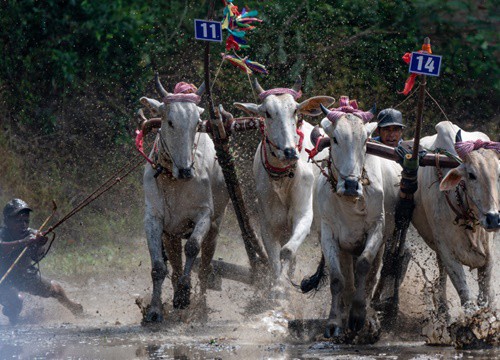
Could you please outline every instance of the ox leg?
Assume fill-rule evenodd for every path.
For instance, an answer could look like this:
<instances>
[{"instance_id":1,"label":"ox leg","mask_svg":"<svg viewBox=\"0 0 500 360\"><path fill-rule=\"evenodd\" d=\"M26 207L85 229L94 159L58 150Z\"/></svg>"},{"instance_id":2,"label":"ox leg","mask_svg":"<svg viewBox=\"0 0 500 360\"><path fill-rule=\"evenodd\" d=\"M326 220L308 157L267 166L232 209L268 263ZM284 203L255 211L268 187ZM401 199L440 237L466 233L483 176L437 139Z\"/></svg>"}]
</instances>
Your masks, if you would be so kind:
<instances>
[{"instance_id":1,"label":"ox leg","mask_svg":"<svg viewBox=\"0 0 500 360\"><path fill-rule=\"evenodd\" d=\"M382 233L383 227L383 223L378 223L367 237L365 248L356 261L355 268L355 292L349 317L349 328L356 332L360 331L363 327L366 319L367 289L366 283L368 275L375 258L380 250L383 240Z\"/></svg>"},{"instance_id":2,"label":"ox leg","mask_svg":"<svg viewBox=\"0 0 500 360\"><path fill-rule=\"evenodd\" d=\"M174 308L183 309L188 307L190 303L191 283L191 272L195 259L200 251L201 243L206 236L210 228L211 224L209 213L209 211L206 211L197 222L193 231L185 246L186 261L183 274L179 280L177 289L174 294L174 301L173 299Z\"/></svg>"},{"instance_id":3,"label":"ox leg","mask_svg":"<svg viewBox=\"0 0 500 360\"><path fill-rule=\"evenodd\" d=\"M302 244L309 233L311 228L313 218L312 205L312 196L309 196L309 200L301 205L307 205L307 211L302 211L305 209L298 209L293 216L294 220L293 226L292 235L286 244L282 248L280 252L280 262L282 267L281 271L282 275L286 273L291 280L293 278L295 267L296 254L301 244Z\"/></svg>"},{"instance_id":4,"label":"ox leg","mask_svg":"<svg viewBox=\"0 0 500 360\"><path fill-rule=\"evenodd\" d=\"M273 227L267 221L262 225L261 232L263 241L269 260L271 274L267 274L270 278L269 284L271 288L269 296L272 299L282 298L284 295L284 289L280 280L281 274L280 250L281 248L278 235L273 232Z\"/></svg>"},{"instance_id":5,"label":"ox leg","mask_svg":"<svg viewBox=\"0 0 500 360\"><path fill-rule=\"evenodd\" d=\"M478 268L478 283L479 287L478 302L478 306L481 307L491 306L494 298L491 288L492 263L492 262L488 252L488 257L486 260L486 264L482 267Z\"/></svg>"},{"instance_id":6,"label":"ox leg","mask_svg":"<svg viewBox=\"0 0 500 360\"><path fill-rule=\"evenodd\" d=\"M211 276L213 276L213 268L211 262L214 256L216 248L217 241L217 237L219 232L219 223L213 223L207 235L202 244L202 249L200 269L199 274L201 294L204 298L208 287L208 285Z\"/></svg>"},{"instance_id":7,"label":"ox leg","mask_svg":"<svg viewBox=\"0 0 500 360\"><path fill-rule=\"evenodd\" d=\"M172 267L171 283L172 283L174 294L177 289L178 282L182 274L182 239L178 236L174 236L170 234L164 234L164 243L168 258Z\"/></svg>"},{"instance_id":8,"label":"ox leg","mask_svg":"<svg viewBox=\"0 0 500 360\"><path fill-rule=\"evenodd\" d=\"M439 273L436 286L433 287L437 288L437 292L435 296L435 305L439 318L444 317L447 323L449 322L450 316L449 318L448 305L446 296L447 280L447 273L444 265L439 255L437 255L437 261Z\"/></svg>"},{"instance_id":9,"label":"ox leg","mask_svg":"<svg viewBox=\"0 0 500 360\"><path fill-rule=\"evenodd\" d=\"M448 253L439 247L438 248L439 256L443 263L447 273L451 280L458 294L463 308L466 313L467 314L476 310L477 308L472 300L469 288L466 281L466 276L462 265L454 259L452 258L452 254Z\"/></svg>"},{"instance_id":10,"label":"ox leg","mask_svg":"<svg viewBox=\"0 0 500 360\"><path fill-rule=\"evenodd\" d=\"M161 301L162 285L167 274L167 267L163 258L162 239L163 227L163 223L162 219L150 214L146 208L145 224L145 228L152 269L151 273L153 284L153 288L152 299L143 321L147 323L152 322L162 322L163 320L162 302Z\"/></svg>"},{"instance_id":11,"label":"ox leg","mask_svg":"<svg viewBox=\"0 0 500 360\"><path fill-rule=\"evenodd\" d=\"M345 328L348 320L349 308L353 298L355 290L354 277L354 270L353 256L347 252L341 251L340 256L340 264L343 275L345 280L345 284L343 294L342 301L340 305L340 312L342 316L342 328Z\"/></svg>"},{"instance_id":12,"label":"ox leg","mask_svg":"<svg viewBox=\"0 0 500 360\"><path fill-rule=\"evenodd\" d=\"M345 281L341 269L339 257L340 257L340 250L338 241L334 238L332 230L328 225L322 223L321 228L321 244L323 253L325 258L329 273L330 283L330 288L332 300L328 322L323 336L326 338L334 337L338 339L342 337L343 333L342 322L341 304Z\"/></svg>"}]
</instances>

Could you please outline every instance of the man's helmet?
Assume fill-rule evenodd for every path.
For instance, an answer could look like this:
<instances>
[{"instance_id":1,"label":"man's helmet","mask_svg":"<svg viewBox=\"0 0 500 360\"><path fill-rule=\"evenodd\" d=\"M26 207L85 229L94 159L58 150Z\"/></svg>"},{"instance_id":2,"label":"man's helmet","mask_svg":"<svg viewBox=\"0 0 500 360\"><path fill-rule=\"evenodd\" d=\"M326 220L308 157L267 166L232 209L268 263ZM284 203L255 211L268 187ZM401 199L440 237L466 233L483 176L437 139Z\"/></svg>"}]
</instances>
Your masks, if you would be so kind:
<instances>
[{"instance_id":1,"label":"man's helmet","mask_svg":"<svg viewBox=\"0 0 500 360\"><path fill-rule=\"evenodd\" d=\"M377 117L378 123L378 127L396 126L400 126L404 128L403 120L401 112L397 110L392 108L382 110Z\"/></svg>"},{"instance_id":2,"label":"man's helmet","mask_svg":"<svg viewBox=\"0 0 500 360\"><path fill-rule=\"evenodd\" d=\"M14 198L6 204L3 210L4 219L12 217L17 215L21 212L24 211L28 211L28 212L32 211L32 210L26 202L20 199L16 198Z\"/></svg>"}]
</instances>

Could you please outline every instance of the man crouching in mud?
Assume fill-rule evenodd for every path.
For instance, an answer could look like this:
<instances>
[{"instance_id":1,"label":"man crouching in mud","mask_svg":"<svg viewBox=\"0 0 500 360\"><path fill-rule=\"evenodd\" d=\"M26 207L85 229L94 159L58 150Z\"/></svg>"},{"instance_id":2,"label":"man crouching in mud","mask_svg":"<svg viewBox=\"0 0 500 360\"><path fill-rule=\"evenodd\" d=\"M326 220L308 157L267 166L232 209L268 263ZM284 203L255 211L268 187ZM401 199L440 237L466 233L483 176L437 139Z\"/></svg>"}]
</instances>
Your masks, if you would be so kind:
<instances>
[{"instance_id":1,"label":"man crouching in mud","mask_svg":"<svg viewBox=\"0 0 500 360\"><path fill-rule=\"evenodd\" d=\"M54 297L75 315L83 314L83 307L78 303L71 301L66 295L60 284L42 277L34 263L39 262L45 253L47 238L29 227L31 209L26 202L20 199L13 199L6 204L3 210L4 220L4 226L0 228L0 279L3 277L25 247L29 247L0 285L0 303L3 307L2 313L9 318L11 324L17 324L23 305L23 298L20 292L24 292L45 298Z\"/></svg>"}]
</instances>

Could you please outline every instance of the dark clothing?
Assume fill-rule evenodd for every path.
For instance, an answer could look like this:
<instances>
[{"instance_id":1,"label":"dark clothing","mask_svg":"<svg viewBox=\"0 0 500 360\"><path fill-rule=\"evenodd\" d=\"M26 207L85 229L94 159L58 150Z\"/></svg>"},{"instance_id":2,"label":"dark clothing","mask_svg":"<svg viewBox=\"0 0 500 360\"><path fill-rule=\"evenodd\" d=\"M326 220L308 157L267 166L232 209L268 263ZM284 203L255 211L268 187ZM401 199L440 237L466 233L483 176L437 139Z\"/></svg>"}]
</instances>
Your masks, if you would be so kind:
<instances>
[{"instance_id":1,"label":"dark clothing","mask_svg":"<svg viewBox=\"0 0 500 360\"><path fill-rule=\"evenodd\" d=\"M16 321L22 309L22 299L19 295L19 291L28 293L42 297L52 297L51 282L40 275L38 269L33 263L37 261L44 252L44 246L30 245L28 249L1 284L0 285L0 303L3 307L3 312L12 322ZM7 244L22 239L13 239L6 227L0 227L0 278L2 278L26 246L25 244L21 244L13 249L6 246ZM36 231L32 229L28 229L26 236L35 235Z\"/></svg>"}]
</instances>

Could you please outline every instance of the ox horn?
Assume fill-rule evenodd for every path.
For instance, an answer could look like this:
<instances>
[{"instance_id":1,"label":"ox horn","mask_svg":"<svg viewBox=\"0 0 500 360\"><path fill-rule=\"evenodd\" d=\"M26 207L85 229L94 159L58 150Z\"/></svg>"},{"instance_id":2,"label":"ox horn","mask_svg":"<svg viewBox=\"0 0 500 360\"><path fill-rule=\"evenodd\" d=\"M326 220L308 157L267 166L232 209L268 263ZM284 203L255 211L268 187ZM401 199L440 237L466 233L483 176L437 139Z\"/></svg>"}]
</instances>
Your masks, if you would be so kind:
<instances>
[{"instance_id":1,"label":"ox horn","mask_svg":"<svg viewBox=\"0 0 500 360\"><path fill-rule=\"evenodd\" d=\"M254 78L254 80L253 85L255 90L257 91L258 95L259 95L265 91L260 85L258 82L257 78Z\"/></svg>"},{"instance_id":2,"label":"ox horn","mask_svg":"<svg viewBox=\"0 0 500 360\"><path fill-rule=\"evenodd\" d=\"M329 116L328 115L330 112L330 110L326 108L323 104L320 103L320 107L325 116Z\"/></svg>"},{"instance_id":3,"label":"ox horn","mask_svg":"<svg viewBox=\"0 0 500 360\"><path fill-rule=\"evenodd\" d=\"M168 94L169 93L165 90L160 81L158 72L155 72L155 83L157 92L161 95L162 98L166 97Z\"/></svg>"},{"instance_id":4,"label":"ox horn","mask_svg":"<svg viewBox=\"0 0 500 360\"><path fill-rule=\"evenodd\" d=\"M144 114L143 108L141 108L137 111L136 115L137 117L138 127L139 129L143 127L142 126L147 120L147 119Z\"/></svg>"},{"instance_id":5,"label":"ox horn","mask_svg":"<svg viewBox=\"0 0 500 360\"><path fill-rule=\"evenodd\" d=\"M297 92L301 91L302 84L302 80L300 76L301 75L299 75L296 80L292 88L292 90L296 91Z\"/></svg>"},{"instance_id":6,"label":"ox horn","mask_svg":"<svg viewBox=\"0 0 500 360\"><path fill-rule=\"evenodd\" d=\"M221 114L223 121L232 121L234 118L232 114L224 109L222 105L223 104L219 104L219 108L218 109L220 114Z\"/></svg>"},{"instance_id":7,"label":"ox horn","mask_svg":"<svg viewBox=\"0 0 500 360\"><path fill-rule=\"evenodd\" d=\"M200 86L196 92L196 95L201 96L202 96L205 91L206 88L205 83L204 81Z\"/></svg>"},{"instance_id":8,"label":"ox horn","mask_svg":"<svg viewBox=\"0 0 500 360\"><path fill-rule=\"evenodd\" d=\"M463 141L462 138L461 129L459 130L458 131L455 138L455 143L458 143Z\"/></svg>"},{"instance_id":9,"label":"ox horn","mask_svg":"<svg viewBox=\"0 0 500 360\"><path fill-rule=\"evenodd\" d=\"M313 129L310 136L310 139L314 146L318 145L318 150L317 148L318 153L325 149L326 148L330 145L330 140L328 136L323 136L320 132L319 127L317 124ZM321 138L318 144L317 143L319 138Z\"/></svg>"}]
</instances>

